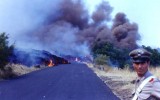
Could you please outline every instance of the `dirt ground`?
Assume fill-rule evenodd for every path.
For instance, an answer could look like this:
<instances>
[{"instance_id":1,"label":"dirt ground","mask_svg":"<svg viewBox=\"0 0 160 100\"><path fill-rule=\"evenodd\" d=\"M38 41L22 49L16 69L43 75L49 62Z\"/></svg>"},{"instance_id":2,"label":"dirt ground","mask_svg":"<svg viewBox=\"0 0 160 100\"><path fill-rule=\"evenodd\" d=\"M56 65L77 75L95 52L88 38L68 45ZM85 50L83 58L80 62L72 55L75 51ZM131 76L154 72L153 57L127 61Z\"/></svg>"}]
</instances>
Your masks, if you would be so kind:
<instances>
[{"instance_id":1,"label":"dirt ground","mask_svg":"<svg viewBox=\"0 0 160 100\"><path fill-rule=\"evenodd\" d=\"M104 81L106 85L110 87L110 88L114 93L114 94L122 100L130 100L131 98L132 90L132 86L130 85L131 86L127 86L132 83L129 82L124 80L117 80L117 78L119 78L123 79L120 77L112 76L114 77L110 76L106 77L104 76L100 76L100 78Z\"/></svg>"}]
</instances>

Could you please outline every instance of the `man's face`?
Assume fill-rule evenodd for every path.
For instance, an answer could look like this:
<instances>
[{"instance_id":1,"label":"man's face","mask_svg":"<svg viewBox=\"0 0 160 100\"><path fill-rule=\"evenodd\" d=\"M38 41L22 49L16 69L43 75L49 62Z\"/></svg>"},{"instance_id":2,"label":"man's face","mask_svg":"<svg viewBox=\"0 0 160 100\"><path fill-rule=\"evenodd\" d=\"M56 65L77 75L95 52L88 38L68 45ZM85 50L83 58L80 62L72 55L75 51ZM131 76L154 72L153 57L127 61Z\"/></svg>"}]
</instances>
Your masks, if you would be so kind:
<instances>
[{"instance_id":1,"label":"man's face","mask_svg":"<svg viewBox=\"0 0 160 100\"><path fill-rule=\"evenodd\" d=\"M148 71L148 67L150 63L151 62L146 62L148 61L144 62L139 62L141 63L134 62L133 65L134 68L137 73L137 74L139 77L143 77L146 72Z\"/></svg>"}]
</instances>

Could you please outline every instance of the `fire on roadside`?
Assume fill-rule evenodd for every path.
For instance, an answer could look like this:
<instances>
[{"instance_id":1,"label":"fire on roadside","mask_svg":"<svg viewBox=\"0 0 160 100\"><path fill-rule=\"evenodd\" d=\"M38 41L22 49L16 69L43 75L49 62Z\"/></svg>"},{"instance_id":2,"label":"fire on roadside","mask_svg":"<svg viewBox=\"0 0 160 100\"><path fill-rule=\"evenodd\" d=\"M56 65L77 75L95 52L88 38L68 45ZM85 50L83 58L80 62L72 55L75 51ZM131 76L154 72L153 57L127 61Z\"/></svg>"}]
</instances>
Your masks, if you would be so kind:
<instances>
[{"instance_id":1,"label":"fire on roadside","mask_svg":"<svg viewBox=\"0 0 160 100\"><path fill-rule=\"evenodd\" d=\"M76 62L80 61L76 56L75 60Z\"/></svg>"},{"instance_id":2,"label":"fire on roadside","mask_svg":"<svg viewBox=\"0 0 160 100\"><path fill-rule=\"evenodd\" d=\"M51 58L49 61L48 67L51 67L55 65L52 60Z\"/></svg>"}]
</instances>

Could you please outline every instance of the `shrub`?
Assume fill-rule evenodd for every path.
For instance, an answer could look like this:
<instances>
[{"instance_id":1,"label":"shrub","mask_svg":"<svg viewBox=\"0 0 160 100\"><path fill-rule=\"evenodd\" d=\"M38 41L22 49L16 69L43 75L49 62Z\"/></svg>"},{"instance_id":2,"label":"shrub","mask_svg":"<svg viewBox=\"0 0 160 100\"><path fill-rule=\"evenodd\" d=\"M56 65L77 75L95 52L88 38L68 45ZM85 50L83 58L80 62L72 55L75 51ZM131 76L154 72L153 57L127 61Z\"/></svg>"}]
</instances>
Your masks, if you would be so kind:
<instances>
[{"instance_id":1,"label":"shrub","mask_svg":"<svg viewBox=\"0 0 160 100\"><path fill-rule=\"evenodd\" d=\"M95 58L95 63L99 65L103 65L107 64L108 57L106 55L100 54L96 56L98 57Z\"/></svg>"}]
</instances>

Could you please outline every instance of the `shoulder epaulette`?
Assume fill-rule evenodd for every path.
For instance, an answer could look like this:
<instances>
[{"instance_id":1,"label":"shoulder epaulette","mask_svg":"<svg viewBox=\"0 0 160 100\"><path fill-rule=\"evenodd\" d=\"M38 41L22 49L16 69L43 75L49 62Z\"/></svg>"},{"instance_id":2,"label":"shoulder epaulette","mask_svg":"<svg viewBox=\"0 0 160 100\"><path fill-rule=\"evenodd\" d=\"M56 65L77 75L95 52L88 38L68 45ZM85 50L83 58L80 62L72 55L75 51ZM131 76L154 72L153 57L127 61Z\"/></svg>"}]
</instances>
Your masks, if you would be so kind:
<instances>
[{"instance_id":1,"label":"shoulder epaulette","mask_svg":"<svg viewBox=\"0 0 160 100\"><path fill-rule=\"evenodd\" d=\"M154 80L154 78L151 78L149 81L149 82L153 82Z\"/></svg>"}]
</instances>

